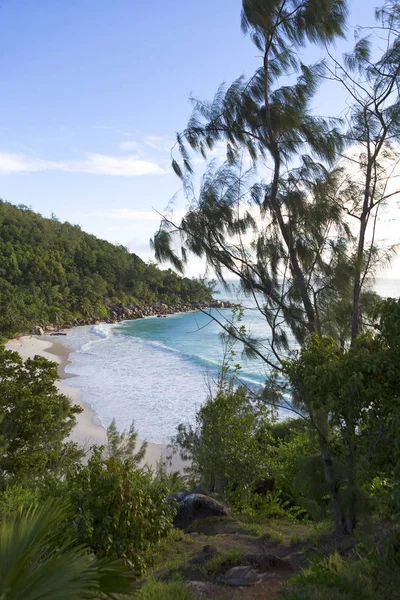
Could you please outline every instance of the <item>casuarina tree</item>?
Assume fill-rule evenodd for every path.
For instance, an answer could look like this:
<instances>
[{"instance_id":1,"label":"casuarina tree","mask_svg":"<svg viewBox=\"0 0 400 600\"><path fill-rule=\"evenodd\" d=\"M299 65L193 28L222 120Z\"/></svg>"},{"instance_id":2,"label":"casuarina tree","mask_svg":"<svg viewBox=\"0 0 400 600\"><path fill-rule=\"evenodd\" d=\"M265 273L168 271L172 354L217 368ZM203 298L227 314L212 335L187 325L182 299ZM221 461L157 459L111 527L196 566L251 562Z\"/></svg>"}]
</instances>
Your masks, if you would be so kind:
<instances>
[{"instance_id":1,"label":"casuarina tree","mask_svg":"<svg viewBox=\"0 0 400 600\"><path fill-rule=\"evenodd\" d=\"M292 351L290 340L302 348L310 336L332 335L339 347L344 347L370 324L369 317L375 298L366 286L382 254L375 241L380 208L394 195L388 183L396 163L394 141L397 136L397 98L398 63L397 4L393 3L377 14L388 39L387 51L373 64L367 41L359 39L354 51L346 55L342 66L330 53L330 44L344 35L347 10L345 0L243 0L242 27L250 36L261 56L259 67L249 80L241 77L226 89L222 85L212 102L194 101L194 110L185 130L179 134L174 148L172 166L182 182L189 209L179 224L165 214L153 241L157 260L169 260L180 271L191 254L203 258L223 282L234 275L265 319L267 343L255 339L240 325L214 316L225 330L242 343L248 355L258 355L273 372L282 372L282 362ZM350 95L352 102L345 119L320 117L312 109L319 85L327 79L332 79ZM320 448L332 504L338 503L336 482L329 443L326 438ZM194 172L193 154L200 154L206 161L221 146L227 152L223 165L210 161L198 186ZM305 47L314 44L325 48L326 60L312 65L304 65L298 56ZM312 414L312 404L303 403L306 413L321 435L329 426L328 409Z\"/></svg>"}]
</instances>

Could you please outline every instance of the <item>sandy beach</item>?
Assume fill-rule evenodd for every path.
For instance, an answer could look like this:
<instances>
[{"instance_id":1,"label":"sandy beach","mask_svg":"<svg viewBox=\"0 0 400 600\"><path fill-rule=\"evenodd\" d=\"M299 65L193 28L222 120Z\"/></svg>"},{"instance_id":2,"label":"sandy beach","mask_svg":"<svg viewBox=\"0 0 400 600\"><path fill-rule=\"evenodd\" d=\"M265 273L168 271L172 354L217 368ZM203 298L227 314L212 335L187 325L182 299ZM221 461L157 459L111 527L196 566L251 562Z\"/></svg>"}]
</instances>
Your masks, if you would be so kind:
<instances>
[{"instance_id":1,"label":"sandy beach","mask_svg":"<svg viewBox=\"0 0 400 600\"><path fill-rule=\"evenodd\" d=\"M83 412L77 415L77 423L70 437L74 441L87 450L93 445L102 445L107 443L106 431L97 415L90 405L81 399L79 389L66 385L65 380L75 375L65 373L65 367L71 363L69 356L72 350L67 344L60 341L55 341L46 335L42 337L32 336L24 336L10 340L5 348L18 352L24 360L39 355L57 363L60 379L56 384L60 392L68 396L74 404L77 404L83 408ZM154 468L161 458L165 458L166 448L165 444L148 443L144 463ZM172 461L172 465L167 470L182 470L183 464L179 457L175 456ZM138 440L139 448L143 440Z\"/></svg>"}]
</instances>

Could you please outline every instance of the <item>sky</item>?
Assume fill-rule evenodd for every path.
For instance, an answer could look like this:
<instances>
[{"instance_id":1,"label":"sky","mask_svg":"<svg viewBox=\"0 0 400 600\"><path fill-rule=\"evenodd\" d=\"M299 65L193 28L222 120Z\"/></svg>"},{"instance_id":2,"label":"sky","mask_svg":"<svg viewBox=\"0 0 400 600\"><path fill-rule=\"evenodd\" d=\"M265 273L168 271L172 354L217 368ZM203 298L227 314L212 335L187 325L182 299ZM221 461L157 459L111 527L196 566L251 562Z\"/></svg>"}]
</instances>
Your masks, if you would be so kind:
<instances>
[{"instance_id":1,"label":"sky","mask_svg":"<svg viewBox=\"0 0 400 600\"><path fill-rule=\"evenodd\" d=\"M122 244L146 259L152 258L149 242L159 223L158 211L162 212L181 184L170 168L170 151L176 132L184 128L191 111L189 95L210 100L221 82L230 82L242 74L250 75L260 63L259 53L240 29L241 0L113 0L0 0L1 37L0 46L0 198L17 205L23 204L47 217L54 215L61 221L67 220L104 239ZM352 40L354 26L373 24L374 0L351 0L348 36ZM316 108L320 114L334 114L343 109L345 99L328 88L320 92ZM305 59L315 63L322 51L315 48L306 52ZM195 261L187 274L196 275L202 267ZM340 42L337 52L348 47ZM185 204L177 204L177 210L182 210Z\"/></svg>"}]
</instances>

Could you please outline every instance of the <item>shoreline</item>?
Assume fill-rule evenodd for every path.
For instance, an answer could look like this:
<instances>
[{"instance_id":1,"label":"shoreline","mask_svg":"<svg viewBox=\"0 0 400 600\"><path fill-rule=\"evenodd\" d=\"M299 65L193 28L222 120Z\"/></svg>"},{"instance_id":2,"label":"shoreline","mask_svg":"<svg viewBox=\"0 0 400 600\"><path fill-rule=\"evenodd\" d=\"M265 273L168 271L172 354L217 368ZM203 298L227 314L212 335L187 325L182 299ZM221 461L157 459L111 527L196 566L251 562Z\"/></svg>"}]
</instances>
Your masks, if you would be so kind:
<instances>
[{"instance_id":1,"label":"shoreline","mask_svg":"<svg viewBox=\"0 0 400 600\"><path fill-rule=\"evenodd\" d=\"M68 440L75 442L87 452L92 445L107 445L107 439L106 430L102 424L98 415L90 404L81 399L79 388L68 386L64 381L77 376L73 374L65 372L65 367L73 362L69 357L74 350L66 343L58 339L54 341L46 336L27 335L9 340L6 344L6 348L17 352L24 360L39 355L58 364L59 380L55 383L59 392L68 396L73 403L81 406L84 411L76 416L77 422ZM159 444L148 442L145 457L141 466L147 465L154 468L161 459L165 459L167 444ZM183 471L184 465L180 457L175 455L172 459L172 464L167 466L167 471ZM144 440L138 439L136 448L139 449Z\"/></svg>"},{"instance_id":2,"label":"shoreline","mask_svg":"<svg viewBox=\"0 0 400 600\"><path fill-rule=\"evenodd\" d=\"M126 305L119 303L111 303L109 306L109 317L91 317L86 319L76 318L60 325L37 323L30 331L30 335L36 335L40 336L49 333L55 335L59 332L67 330L75 327L91 325L97 325L103 322L109 324L116 324L120 322L143 319L150 317L165 318L169 316L202 310L232 308L232 304L230 301L214 300L211 302L205 303L181 304L167 305L162 303L146 306L142 306L135 304Z\"/></svg>"}]
</instances>

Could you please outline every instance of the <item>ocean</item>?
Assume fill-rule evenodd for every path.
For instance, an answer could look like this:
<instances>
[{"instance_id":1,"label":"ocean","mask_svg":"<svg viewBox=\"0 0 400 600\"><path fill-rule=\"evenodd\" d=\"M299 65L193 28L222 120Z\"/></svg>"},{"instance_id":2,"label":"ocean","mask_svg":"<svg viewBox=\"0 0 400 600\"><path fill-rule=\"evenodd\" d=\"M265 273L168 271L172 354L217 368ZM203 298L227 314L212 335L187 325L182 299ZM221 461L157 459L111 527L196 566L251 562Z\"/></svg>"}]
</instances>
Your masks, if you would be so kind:
<instances>
[{"instance_id":1,"label":"ocean","mask_svg":"<svg viewBox=\"0 0 400 600\"><path fill-rule=\"evenodd\" d=\"M66 371L76 376L66 380L66 384L80 389L81 399L91 405L106 428L114 417L120 432L128 428L133 420L141 439L157 443L169 442L179 424L193 422L197 410L206 400L209 388L217 378L224 351L220 326L203 313L197 311L160 318L155 317L119 323L114 325L106 324L79 327L68 331L67 342L73 350ZM242 298L233 290L230 294L221 291L220 297L241 302L249 308L245 313L243 322L250 333L268 342L268 332L265 321L253 307L248 299ZM249 386L261 386L267 373L266 365L260 360L249 360L239 354L234 359L241 364L240 378ZM400 292L400 280L395 279L377 280L376 289L383 296L399 297ZM229 318L231 314L230 308L212 312L220 319Z\"/></svg>"}]
</instances>

